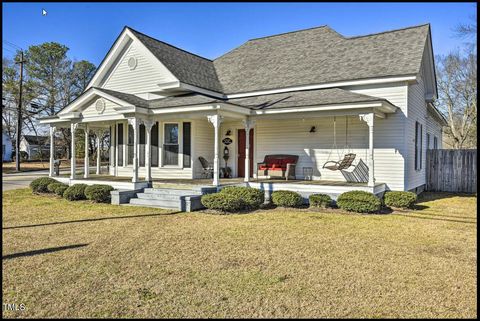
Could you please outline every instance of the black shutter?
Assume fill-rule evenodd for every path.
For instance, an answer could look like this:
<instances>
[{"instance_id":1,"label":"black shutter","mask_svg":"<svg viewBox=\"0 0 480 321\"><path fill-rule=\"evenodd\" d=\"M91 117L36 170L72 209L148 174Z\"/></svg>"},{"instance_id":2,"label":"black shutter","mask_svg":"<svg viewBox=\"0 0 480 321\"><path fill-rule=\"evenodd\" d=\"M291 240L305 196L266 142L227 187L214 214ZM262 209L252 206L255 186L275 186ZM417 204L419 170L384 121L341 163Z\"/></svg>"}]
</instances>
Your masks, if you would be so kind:
<instances>
[{"instance_id":1,"label":"black shutter","mask_svg":"<svg viewBox=\"0 0 480 321\"><path fill-rule=\"evenodd\" d=\"M124 144L123 137L123 124L118 124L117 132L118 152L118 166L122 166L124 165L123 154L124 147L123 144Z\"/></svg>"},{"instance_id":2,"label":"black shutter","mask_svg":"<svg viewBox=\"0 0 480 321\"><path fill-rule=\"evenodd\" d=\"M183 167L186 168L190 168L191 166L191 123L189 122L184 122L183 125Z\"/></svg>"},{"instance_id":3,"label":"black shutter","mask_svg":"<svg viewBox=\"0 0 480 321\"><path fill-rule=\"evenodd\" d=\"M159 147L158 149L159 143L159 124L157 121L153 127L152 126L151 133L151 146L152 144L151 153L151 166L154 167L158 167L159 163Z\"/></svg>"}]
</instances>

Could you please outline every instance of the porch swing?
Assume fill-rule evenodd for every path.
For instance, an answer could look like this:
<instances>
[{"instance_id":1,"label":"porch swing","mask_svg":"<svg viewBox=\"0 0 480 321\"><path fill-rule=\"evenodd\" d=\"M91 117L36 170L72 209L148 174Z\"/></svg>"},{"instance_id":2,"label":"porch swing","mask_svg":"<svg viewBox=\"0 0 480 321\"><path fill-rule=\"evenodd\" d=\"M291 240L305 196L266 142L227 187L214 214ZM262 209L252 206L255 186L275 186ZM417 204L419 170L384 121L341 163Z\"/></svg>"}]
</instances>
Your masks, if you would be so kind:
<instances>
[{"instance_id":1,"label":"porch swing","mask_svg":"<svg viewBox=\"0 0 480 321\"><path fill-rule=\"evenodd\" d=\"M336 116L334 116L334 141L329 154L327 158L327 162L324 163L323 168L333 171L341 170L347 169L352 166L352 164L356 157L356 154L349 152L350 148L348 144L348 119L345 115L346 126L345 139L345 147L344 145L341 155L339 152L336 141ZM347 153L339 161L330 160L333 152L333 148L337 149L337 156L339 159L346 149ZM331 164L328 167L327 164Z\"/></svg>"}]
</instances>

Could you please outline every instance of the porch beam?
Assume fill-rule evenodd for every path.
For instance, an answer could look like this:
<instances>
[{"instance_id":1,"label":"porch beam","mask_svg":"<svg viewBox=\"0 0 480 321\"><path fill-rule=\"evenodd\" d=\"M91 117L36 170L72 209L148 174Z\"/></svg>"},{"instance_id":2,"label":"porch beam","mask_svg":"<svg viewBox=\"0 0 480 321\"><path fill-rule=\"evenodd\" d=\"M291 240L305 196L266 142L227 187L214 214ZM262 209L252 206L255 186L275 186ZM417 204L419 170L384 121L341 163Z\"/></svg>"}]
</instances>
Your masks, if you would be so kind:
<instances>
[{"instance_id":1,"label":"porch beam","mask_svg":"<svg viewBox=\"0 0 480 321\"><path fill-rule=\"evenodd\" d=\"M84 132L85 130L85 149L84 168L84 178L88 178L89 176L89 126L87 123L85 126Z\"/></svg>"},{"instance_id":2,"label":"porch beam","mask_svg":"<svg viewBox=\"0 0 480 321\"><path fill-rule=\"evenodd\" d=\"M145 179L148 183L152 181L151 172L151 131L155 123L155 121L151 120L144 121L144 122L146 133L146 141L145 158L145 162L146 172Z\"/></svg>"},{"instance_id":3,"label":"porch beam","mask_svg":"<svg viewBox=\"0 0 480 321\"><path fill-rule=\"evenodd\" d=\"M211 115L207 116L208 120L214 127L214 166L213 185L218 187L219 185L219 155L220 125L223 120L223 117L217 114L215 115Z\"/></svg>"},{"instance_id":4,"label":"porch beam","mask_svg":"<svg viewBox=\"0 0 480 321\"><path fill-rule=\"evenodd\" d=\"M359 115L360 119L367 123L367 124L369 128L369 143L368 160L367 158L369 171L368 172L368 186L370 187L374 187L375 183L374 168L374 135L373 137L374 131L374 124L375 114L373 113L369 113L367 114L361 114Z\"/></svg>"},{"instance_id":5,"label":"porch beam","mask_svg":"<svg viewBox=\"0 0 480 321\"><path fill-rule=\"evenodd\" d=\"M248 120L243 120L243 122L245 130L245 140L246 138L245 145L245 168L244 172L245 172L244 182L249 182L250 178L250 142L249 144L250 131L255 125L255 120L246 119Z\"/></svg>"},{"instance_id":6,"label":"porch beam","mask_svg":"<svg viewBox=\"0 0 480 321\"><path fill-rule=\"evenodd\" d=\"M54 167L55 149L55 139L54 139L56 128L55 126L51 126L50 129L50 151L49 176L52 177L54 176Z\"/></svg>"},{"instance_id":7,"label":"porch beam","mask_svg":"<svg viewBox=\"0 0 480 321\"><path fill-rule=\"evenodd\" d=\"M78 123L71 123L71 128L70 126L71 132L71 173L70 177L71 179L75 179L76 175L76 150L75 145L76 147L75 138L75 134L76 130L78 127Z\"/></svg>"}]
</instances>

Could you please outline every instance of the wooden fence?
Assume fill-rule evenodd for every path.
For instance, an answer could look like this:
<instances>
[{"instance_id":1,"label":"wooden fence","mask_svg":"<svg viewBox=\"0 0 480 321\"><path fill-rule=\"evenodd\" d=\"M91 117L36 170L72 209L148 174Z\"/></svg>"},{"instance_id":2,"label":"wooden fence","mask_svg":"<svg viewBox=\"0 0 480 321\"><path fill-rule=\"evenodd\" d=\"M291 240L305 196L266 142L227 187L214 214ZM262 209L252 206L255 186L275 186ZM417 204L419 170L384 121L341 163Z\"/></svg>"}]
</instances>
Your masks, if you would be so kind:
<instances>
[{"instance_id":1,"label":"wooden fence","mask_svg":"<svg viewBox=\"0 0 480 321\"><path fill-rule=\"evenodd\" d=\"M477 150L470 149L456 150L448 150L428 150L426 159L427 191L434 191L459 192L468 193L476 193L477 189Z\"/></svg>"}]
</instances>

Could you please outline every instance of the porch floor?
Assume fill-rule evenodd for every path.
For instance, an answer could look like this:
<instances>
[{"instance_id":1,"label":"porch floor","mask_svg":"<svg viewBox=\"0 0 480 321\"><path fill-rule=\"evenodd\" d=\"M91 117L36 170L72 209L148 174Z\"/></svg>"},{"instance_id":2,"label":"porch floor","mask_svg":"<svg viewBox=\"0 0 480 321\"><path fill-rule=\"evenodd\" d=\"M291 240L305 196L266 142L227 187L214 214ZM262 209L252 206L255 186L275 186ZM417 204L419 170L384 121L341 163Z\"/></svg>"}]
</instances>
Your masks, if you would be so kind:
<instances>
[{"instance_id":1,"label":"porch floor","mask_svg":"<svg viewBox=\"0 0 480 321\"><path fill-rule=\"evenodd\" d=\"M264 183L287 184L317 185L322 186L336 186L359 187L366 187L367 183L326 180L295 180L273 179L257 179L251 178L250 183ZM153 185L190 185L212 186L212 179L153 179ZM114 181L117 182L131 182L132 177L115 176L104 174L96 175L98 174L90 174L88 180ZM241 177L239 178L220 178L220 186L224 186L243 183L245 179ZM83 180L83 174L78 173L76 180ZM69 174L64 174L60 177L69 177ZM144 180L144 177L139 177L140 182ZM381 185L383 183L376 183L375 186Z\"/></svg>"}]
</instances>

